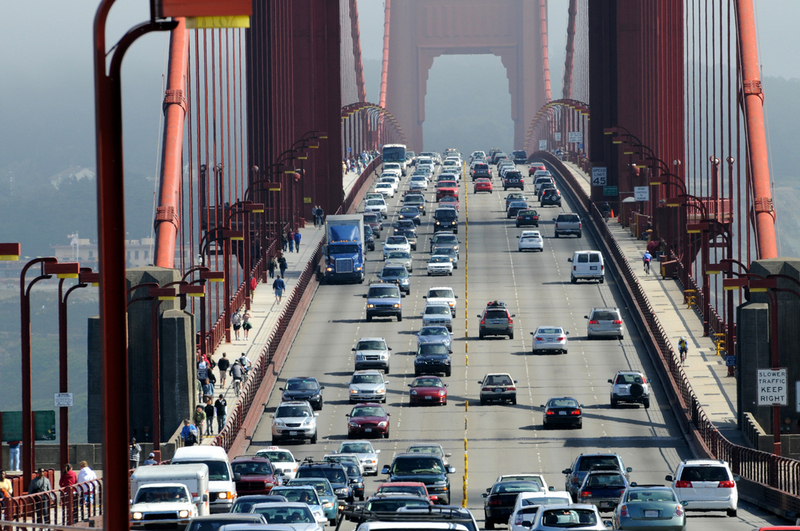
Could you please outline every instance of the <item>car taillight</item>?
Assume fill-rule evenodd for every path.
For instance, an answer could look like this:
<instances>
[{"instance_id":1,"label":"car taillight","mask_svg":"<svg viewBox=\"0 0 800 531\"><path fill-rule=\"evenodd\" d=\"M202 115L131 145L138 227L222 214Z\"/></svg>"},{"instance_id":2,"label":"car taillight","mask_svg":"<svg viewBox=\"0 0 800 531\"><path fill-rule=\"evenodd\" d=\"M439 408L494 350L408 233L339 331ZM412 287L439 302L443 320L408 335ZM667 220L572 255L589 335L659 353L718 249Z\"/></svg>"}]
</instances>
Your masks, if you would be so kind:
<instances>
[{"instance_id":1,"label":"car taillight","mask_svg":"<svg viewBox=\"0 0 800 531\"><path fill-rule=\"evenodd\" d=\"M614 319L613 324L622 324L622 321L620 320L615 320Z\"/></svg>"},{"instance_id":2,"label":"car taillight","mask_svg":"<svg viewBox=\"0 0 800 531\"><path fill-rule=\"evenodd\" d=\"M628 513L627 506L623 505L620 507L620 511L619 516L622 517L627 517L628 515Z\"/></svg>"},{"instance_id":3,"label":"car taillight","mask_svg":"<svg viewBox=\"0 0 800 531\"><path fill-rule=\"evenodd\" d=\"M523 513L519 512L521 513L517 513L517 514L514 521L514 525L522 525L523 521Z\"/></svg>"},{"instance_id":4,"label":"car taillight","mask_svg":"<svg viewBox=\"0 0 800 531\"><path fill-rule=\"evenodd\" d=\"M600 323L599 322L598 320L590 320L589 323L590 324L596 325Z\"/></svg>"},{"instance_id":5,"label":"car taillight","mask_svg":"<svg viewBox=\"0 0 800 531\"><path fill-rule=\"evenodd\" d=\"M577 409L572 411L571 410L571 415L580 415L581 413L581 411Z\"/></svg>"},{"instance_id":6,"label":"car taillight","mask_svg":"<svg viewBox=\"0 0 800 531\"><path fill-rule=\"evenodd\" d=\"M605 270L604 269L604 265L599 266L601 267L601 271Z\"/></svg>"},{"instance_id":7,"label":"car taillight","mask_svg":"<svg viewBox=\"0 0 800 531\"><path fill-rule=\"evenodd\" d=\"M555 412L550 410L547 410L546 413L546 415L555 415Z\"/></svg>"},{"instance_id":8,"label":"car taillight","mask_svg":"<svg viewBox=\"0 0 800 531\"><path fill-rule=\"evenodd\" d=\"M580 493L580 497L591 497L591 492L589 491L583 491Z\"/></svg>"},{"instance_id":9,"label":"car taillight","mask_svg":"<svg viewBox=\"0 0 800 531\"><path fill-rule=\"evenodd\" d=\"M573 266L573 271L576 271L577 269L577 267L575 266Z\"/></svg>"},{"instance_id":10,"label":"car taillight","mask_svg":"<svg viewBox=\"0 0 800 531\"><path fill-rule=\"evenodd\" d=\"M508 324L511 325L513 324L513 320L510 318L508 318Z\"/></svg>"},{"instance_id":11,"label":"car taillight","mask_svg":"<svg viewBox=\"0 0 800 531\"><path fill-rule=\"evenodd\" d=\"M676 507L674 514L674 516L678 516L679 517L683 515L683 512L682 505L678 504Z\"/></svg>"},{"instance_id":12,"label":"car taillight","mask_svg":"<svg viewBox=\"0 0 800 531\"><path fill-rule=\"evenodd\" d=\"M493 506L501 505L502 504L502 500L500 499L494 498L496 499L491 499L488 501L488 505Z\"/></svg>"},{"instance_id":13,"label":"car taillight","mask_svg":"<svg viewBox=\"0 0 800 531\"><path fill-rule=\"evenodd\" d=\"M718 485L718 488L734 488L736 484L732 481L720 481Z\"/></svg>"},{"instance_id":14,"label":"car taillight","mask_svg":"<svg viewBox=\"0 0 800 531\"><path fill-rule=\"evenodd\" d=\"M480 391L489 392L491 389L487 387L483 387Z\"/></svg>"},{"instance_id":15,"label":"car taillight","mask_svg":"<svg viewBox=\"0 0 800 531\"><path fill-rule=\"evenodd\" d=\"M675 488L692 488L692 483L689 481L684 481L678 480L680 481L676 481Z\"/></svg>"},{"instance_id":16,"label":"car taillight","mask_svg":"<svg viewBox=\"0 0 800 531\"><path fill-rule=\"evenodd\" d=\"M514 387L510 387L506 388L506 391L516 391L516 388Z\"/></svg>"},{"instance_id":17,"label":"car taillight","mask_svg":"<svg viewBox=\"0 0 800 531\"><path fill-rule=\"evenodd\" d=\"M481 325L485 325L485 319L482 319L480 323Z\"/></svg>"},{"instance_id":18,"label":"car taillight","mask_svg":"<svg viewBox=\"0 0 800 531\"><path fill-rule=\"evenodd\" d=\"M565 335L564 337L558 337L557 340L560 341L564 341L566 339Z\"/></svg>"},{"instance_id":19,"label":"car taillight","mask_svg":"<svg viewBox=\"0 0 800 531\"><path fill-rule=\"evenodd\" d=\"M580 228L582 227L582 223L580 221L578 224L579 229Z\"/></svg>"}]
</instances>

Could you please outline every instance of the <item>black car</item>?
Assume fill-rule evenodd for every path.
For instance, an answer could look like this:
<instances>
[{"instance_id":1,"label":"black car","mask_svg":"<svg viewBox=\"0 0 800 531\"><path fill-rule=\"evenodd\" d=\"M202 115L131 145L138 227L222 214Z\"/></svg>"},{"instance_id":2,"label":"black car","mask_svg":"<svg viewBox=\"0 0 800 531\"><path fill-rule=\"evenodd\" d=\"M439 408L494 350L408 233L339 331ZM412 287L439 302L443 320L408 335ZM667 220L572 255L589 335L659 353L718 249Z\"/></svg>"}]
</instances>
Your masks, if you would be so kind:
<instances>
[{"instance_id":1,"label":"black car","mask_svg":"<svg viewBox=\"0 0 800 531\"><path fill-rule=\"evenodd\" d=\"M280 388L283 392L282 401L308 401L313 410L321 410L323 406L323 402L322 391L325 387L320 385L317 379L313 377L295 377L287 380L285 387Z\"/></svg>"},{"instance_id":2,"label":"black car","mask_svg":"<svg viewBox=\"0 0 800 531\"><path fill-rule=\"evenodd\" d=\"M365 498L365 486L363 476L360 467L354 463L346 462L342 462L338 463L345 467L349 482L349 486L353 491L354 496L358 498L362 502Z\"/></svg>"},{"instance_id":3,"label":"black car","mask_svg":"<svg viewBox=\"0 0 800 531\"><path fill-rule=\"evenodd\" d=\"M537 211L530 209L525 210L521 210L517 212L516 221L516 227L524 226L532 226L539 227L539 216Z\"/></svg>"},{"instance_id":4,"label":"black car","mask_svg":"<svg viewBox=\"0 0 800 531\"><path fill-rule=\"evenodd\" d=\"M540 406L544 409L543 420L543 425L545 429L555 426L569 426L578 428L582 428L582 407L575 398L567 397L558 397L549 399L546 405Z\"/></svg>"},{"instance_id":5,"label":"black car","mask_svg":"<svg viewBox=\"0 0 800 531\"><path fill-rule=\"evenodd\" d=\"M472 180L474 181L478 178L487 178L492 179L491 171L488 163L484 162L478 162L473 164L471 172Z\"/></svg>"},{"instance_id":6,"label":"black car","mask_svg":"<svg viewBox=\"0 0 800 531\"><path fill-rule=\"evenodd\" d=\"M516 218L519 211L524 210L528 210L529 208L527 202L523 201L512 201L509 205L507 211L507 218Z\"/></svg>"},{"instance_id":7,"label":"black car","mask_svg":"<svg viewBox=\"0 0 800 531\"><path fill-rule=\"evenodd\" d=\"M448 475L456 472L454 468L445 464L442 458L433 454L413 453L400 453L395 456L391 465L384 465L381 473L389 475L389 482L421 482L425 484L429 495L434 495L438 496L437 503L447 505L450 500L450 481Z\"/></svg>"},{"instance_id":8,"label":"black car","mask_svg":"<svg viewBox=\"0 0 800 531\"><path fill-rule=\"evenodd\" d=\"M410 294L410 274L404 265L400 265L398 266L385 266L378 277L382 282L390 284L396 284L400 287L401 291L407 294Z\"/></svg>"},{"instance_id":9,"label":"black car","mask_svg":"<svg viewBox=\"0 0 800 531\"><path fill-rule=\"evenodd\" d=\"M561 206L561 195L560 191L554 188L549 188L544 190L544 191L540 197L540 204L543 206L548 205Z\"/></svg>"},{"instance_id":10,"label":"black car","mask_svg":"<svg viewBox=\"0 0 800 531\"><path fill-rule=\"evenodd\" d=\"M370 226L373 232L376 239L380 238L381 233L383 226L382 218L380 214L376 213L364 213L364 222L365 226Z\"/></svg>"},{"instance_id":11,"label":"black car","mask_svg":"<svg viewBox=\"0 0 800 531\"><path fill-rule=\"evenodd\" d=\"M536 192L540 200L543 196L546 190L551 189L556 189L556 185L552 182L544 182L546 183L542 183L538 190Z\"/></svg>"},{"instance_id":12,"label":"black car","mask_svg":"<svg viewBox=\"0 0 800 531\"><path fill-rule=\"evenodd\" d=\"M458 214L456 210L452 208L438 208L433 215L433 219L435 220L434 229L434 233L441 231L453 231L456 235L458 232Z\"/></svg>"},{"instance_id":13,"label":"black car","mask_svg":"<svg viewBox=\"0 0 800 531\"><path fill-rule=\"evenodd\" d=\"M365 233L365 239L368 252L369 251L375 251L375 235L371 226L365 225L364 229Z\"/></svg>"},{"instance_id":14,"label":"black car","mask_svg":"<svg viewBox=\"0 0 800 531\"><path fill-rule=\"evenodd\" d=\"M400 208L399 219L404 220L409 220L413 221L415 225L420 225L421 221L420 216L420 211L417 207L411 206L404 206Z\"/></svg>"},{"instance_id":15,"label":"black car","mask_svg":"<svg viewBox=\"0 0 800 531\"><path fill-rule=\"evenodd\" d=\"M331 484L337 497L350 503L354 502L354 493L351 487L347 471L342 463L305 463L299 467L296 474L296 478L320 477L327 478Z\"/></svg>"},{"instance_id":16,"label":"black car","mask_svg":"<svg viewBox=\"0 0 800 531\"><path fill-rule=\"evenodd\" d=\"M403 207L409 206L416 207L419 211L422 216L426 216L425 200L423 195L418 193L409 193L403 197Z\"/></svg>"},{"instance_id":17,"label":"black car","mask_svg":"<svg viewBox=\"0 0 800 531\"><path fill-rule=\"evenodd\" d=\"M418 348L416 357L414 363L414 377L429 374L443 374L446 376L451 376L451 351L445 344L421 344Z\"/></svg>"},{"instance_id":18,"label":"black car","mask_svg":"<svg viewBox=\"0 0 800 531\"><path fill-rule=\"evenodd\" d=\"M394 235L400 235L400 231L405 230L410 230L416 232L416 225L412 220L408 219L399 219L392 225Z\"/></svg>"},{"instance_id":19,"label":"black car","mask_svg":"<svg viewBox=\"0 0 800 531\"><path fill-rule=\"evenodd\" d=\"M633 471L631 467L624 467L622 459L618 454L580 454L575 460L570 468L565 469L561 472L565 474L565 488L571 495L573 499L578 500L580 488L586 476L590 471L601 467L605 470L610 466L618 470L623 471L627 481L630 482L629 472Z\"/></svg>"},{"instance_id":20,"label":"black car","mask_svg":"<svg viewBox=\"0 0 800 531\"><path fill-rule=\"evenodd\" d=\"M503 524L507 523L509 517L513 511L517 498L520 492L539 492L542 490L540 485L534 481L505 481L496 483L482 495L484 499L485 529L493 529L495 524L499 523Z\"/></svg>"},{"instance_id":21,"label":"black car","mask_svg":"<svg viewBox=\"0 0 800 531\"><path fill-rule=\"evenodd\" d=\"M505 172L502 179L504 191L510 188L517 188L524 191L524 179L522 173L516 170L511 169Z\"/></svg>"},{"instance_id":22,"label":"black car","mask_svg":"<svg viewBox=\"0 0 800 531\"><path fill-rule=\"evenodd\" d=\"M523 164L527 163L528 156L526 150L514 150L512 154L513 161L517 164Z\"/></svg>"}]
</instances>

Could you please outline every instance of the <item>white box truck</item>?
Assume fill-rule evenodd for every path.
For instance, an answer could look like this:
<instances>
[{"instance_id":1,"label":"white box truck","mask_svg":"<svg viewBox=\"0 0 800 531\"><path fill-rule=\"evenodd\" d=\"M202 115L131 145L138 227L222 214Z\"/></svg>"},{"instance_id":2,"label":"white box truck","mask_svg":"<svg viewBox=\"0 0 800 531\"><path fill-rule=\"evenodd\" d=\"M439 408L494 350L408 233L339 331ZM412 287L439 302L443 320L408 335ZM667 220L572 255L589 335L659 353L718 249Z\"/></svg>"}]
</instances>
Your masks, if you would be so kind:
<instances>
[{"instance_id":1,"label":"white box truck","mask_svg":"<svg viewBox=\"0 0 800 531\"><path fill-rule=\"evenodd\" d=\"M217 446L191 446L176 449L170 467L185 464L203 463L208 467L209 475L209 506L211 514L229 512L237 495L236 490L236 481L240 479L238 474L234 474L229 463L227 454L224 448Z\"/></svg>"},{"instance_id":2,"label":"white box truck","mask_svg":"<svg viewBox=\"0 0 800 531\"><path fill-rule=\"evenodd\" d=\"M183 528L192 517L209 515L209 471L207 466L202 463L169 466L143 466L136 469L131 476L130 490L132 497L130 511L131 529L143 529L150 526L165 527L173 523L179 529Z\"/></svg>"}]
</instances>

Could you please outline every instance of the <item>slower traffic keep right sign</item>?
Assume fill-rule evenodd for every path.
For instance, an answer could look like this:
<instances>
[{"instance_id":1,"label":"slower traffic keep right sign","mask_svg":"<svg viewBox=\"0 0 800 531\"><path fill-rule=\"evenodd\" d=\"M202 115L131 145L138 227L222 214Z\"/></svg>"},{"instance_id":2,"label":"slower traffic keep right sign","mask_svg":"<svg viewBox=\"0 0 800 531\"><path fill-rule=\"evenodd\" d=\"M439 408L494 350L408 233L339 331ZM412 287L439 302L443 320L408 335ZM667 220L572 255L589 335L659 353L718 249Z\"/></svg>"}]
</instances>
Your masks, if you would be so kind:
<instances>
[{"instance_id":1,"label":"slower traffic keep right sign","mask_svg":"<svg viewBox=\"0 0 800 531\"><path fill-rule=\"evenodd\" d=\"M788 393L787 368L777 368L773 369L757 369L757 382L758 406L772 406L777 405L784 406L788 405L787 397Z\"/></svg>"}]
</instances>

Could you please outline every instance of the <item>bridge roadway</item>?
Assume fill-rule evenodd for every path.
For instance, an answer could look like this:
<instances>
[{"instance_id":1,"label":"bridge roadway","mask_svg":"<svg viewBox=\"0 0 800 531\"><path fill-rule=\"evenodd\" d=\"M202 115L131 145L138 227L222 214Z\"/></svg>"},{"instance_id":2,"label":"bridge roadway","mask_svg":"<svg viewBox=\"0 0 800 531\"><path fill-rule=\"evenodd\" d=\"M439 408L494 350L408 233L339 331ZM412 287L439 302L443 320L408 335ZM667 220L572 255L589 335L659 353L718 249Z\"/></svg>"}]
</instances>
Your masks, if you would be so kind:
<instances>
[{"instance_id":1,"label":"bridge roadway","mask_svg":"<svg viewBox=\"0 0 800 531\"><path fill-rule=\"evenodd\" d=\"M411 294L403 300L403 322L388 319L365 322L365 285L320 285L248 448L248 455L271 443L271 414L280 401L280 383L293 376L316 376L324 386L325 405L318 418L319 441L316 445L284 443L298 459L334 452L347 436L345 415L350 409L347 383L354 367L351 349L360 337L383 336L393 349L387 406L392 418L390 438L375 440L380 468L414 441L436 441L443 445L457 471L451 476L452 504L461 504L465 437L468 441L468 478L467 505L479 521L483 521L483 493L500 473L543 472L549 485L564 488L563 469L569 467L579 453L616 451L632 469L631 479L639 483L662 483L682 459L693 457L674 418L659 381L653 380L654 400L648 411L637 405L610 410L608 380L620 369L641 369L655 379L656 374L633 325L627 326L624 340L587 340L585 315L594 306L625 306L610 273L604 284L570 283L568 258L576 250L598 247L587 230L582 238L554 238L552 220L560 210L556 207L538 208L545 245L543 253L518 253L516 235L521 232L503 213L505 193L495 177L495 193L473 195L471 182L462 182L459 233L462 259L452 277L428 277L425 273L427 243L432 233L430 209L419 230L419 246L415 256ZM416 331L420 328L425 294L429 286L452 285L459 297L454 325L453 372L449 379L449 403L443 407L409 408L407 385L412 381ZM689 513L688 530L750 530L780 520L742 501L736 519L720 513ZM541 405L552 396L573 396L585 405L583 430L543 430ZM478 316L488 300L504 300L514 315L515 339L500 338L477 339ZM517 405L479 405L479 379L489 371L508 371L518 381ZM568 355L531 355L531 332L541 325L561 325L571 332ZM373 277L382 267L380 250L386 230L375 251L368 255L368 274ZM369 496L384 479L384 475L365 479ZM396 217L400 196L391 199L387 227ZM622 313L626 322L631 322L630 314Z\"/></svg>"}]
</instances>

